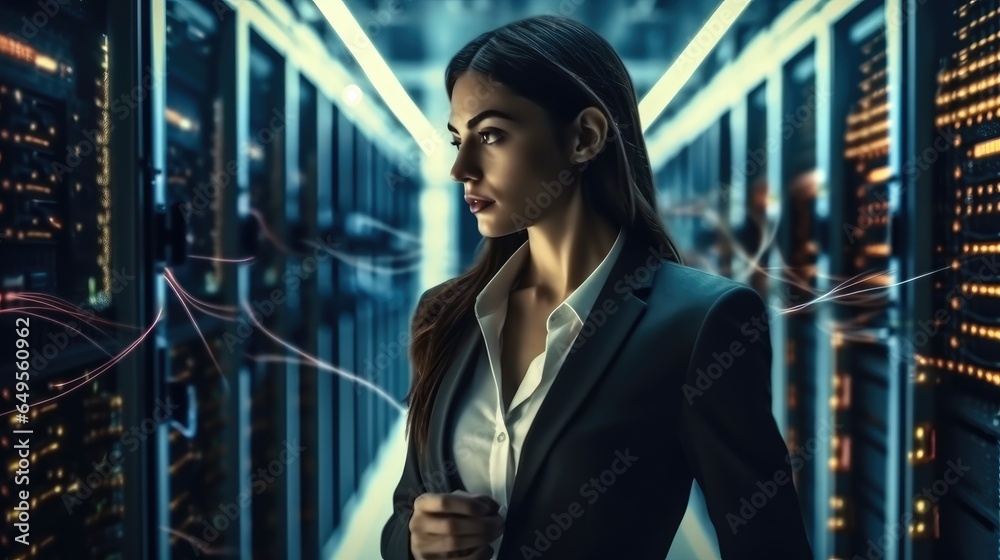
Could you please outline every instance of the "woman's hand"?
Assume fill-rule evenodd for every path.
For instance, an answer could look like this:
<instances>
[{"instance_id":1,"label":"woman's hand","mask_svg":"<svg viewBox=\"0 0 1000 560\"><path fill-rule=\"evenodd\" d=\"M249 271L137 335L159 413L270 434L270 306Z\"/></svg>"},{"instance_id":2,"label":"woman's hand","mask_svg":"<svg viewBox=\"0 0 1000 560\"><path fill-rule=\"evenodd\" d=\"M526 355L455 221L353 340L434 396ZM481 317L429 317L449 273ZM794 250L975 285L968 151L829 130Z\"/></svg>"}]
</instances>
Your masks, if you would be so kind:
<instances>
[{"instance_id":1,"label":"woman's hand","mask_svg":"<svg viewBox=\"0 0 1000 560\"><path fill-rule=\"evenodd\" d=\"M498 515L499 504L486 495L475 496L460 490L450 493L425 493L415 498L413 512L409 522L411 552L416 560L456 559L461 560L490 560L494 550L488 545L502 534L504 526L504 518Z\"/></svg>"}]
</instances>

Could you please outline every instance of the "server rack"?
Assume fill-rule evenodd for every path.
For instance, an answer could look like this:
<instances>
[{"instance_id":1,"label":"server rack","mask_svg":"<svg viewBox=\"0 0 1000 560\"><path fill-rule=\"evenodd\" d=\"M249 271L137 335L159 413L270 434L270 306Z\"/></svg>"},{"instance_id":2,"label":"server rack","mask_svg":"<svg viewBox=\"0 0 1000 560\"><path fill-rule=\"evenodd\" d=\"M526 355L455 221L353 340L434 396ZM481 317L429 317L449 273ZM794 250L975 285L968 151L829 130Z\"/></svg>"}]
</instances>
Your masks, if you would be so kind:
<instances>
[{"instance_id":1,"label":"server rack","mask_svg":"<svg viewBox=\"0 0 1000 560\"><path fill-rule=\"evenodd\" d=\"M847 280L854 295L844 297L830 310L834 319L830 410L838 437L831 442L829 516L830 545L834 554L877 553L895 556L899 547L898 540L884 537L898 517L902 449L901 392L905 382L898 367L901 357L896 341L903 316L899 291L895 287L900 260L906 258L908 247L894 234L900 189L896 152L901 148L893 132L898 109L890 94L899 87L900 77L892 64L895 56L890 46L897 37L887 28L886 13L891 7L880 2L864 2L834 25L832 72L844 77L833 90L833 128L836 141L831 144L831 194L838 203L831 208L832 222L828 233L839 251L831 256L834 289Z\"/></svg>"},{"instance_id":2,"label":"server rack","mask_svg":"<svg viewBox=\"0 0 1000 560\"><path fill-rule=\"evenodd\" d=\"M732 161L727 147L730 142L729 114L725 114L720 120L715 122L674 160L661 170L654 170L654 178L658 191L659 212L669 231L679 245L686 261L691 266L728 274L731 264L729 222L730 203L728 185L731 176Z\"/></svg>"},{"instance_id":3,"label":"server rack","mask_svg":"<svg viewBox=\"0 0 1000 560\"><path fill-rule=\"evenodd\" d=\"M732 138L731 113L725 113L718 124L719 136L718 140L719 156L716 182L712 184L713 191L710 195L710 200L715 199L715 206L713 210L717 217L716 221L715 248L717 255L717 265L719 274L729 277L733 276L734 242L732 234L731 207L733 203L730 191L725 187L732 184L733 179L732 146Z\"/></svg>"},{"instance_id":4,"label":"server rack","mask_svg":"<svg viewBox=\"0 0 1000 560\"><path fill-rule=\"evenodd\" d=\"M768 265L770 253L770 242L773 238L775 224L768 213L768 199L770 192L767 177L768 153L766 88L762 84L746 97L746 150L739 152L739 161L734 156L734 167L741 172L736 176L741 178L745 194L740 198L744 201L743 219L734 236L749 259L746 265L751 270L747 282L763 297L767 297L768 276L764 268ZM739 188L733 183L732 188Z\"/></svg>"},{"instance_id":5,"label":"server rack","mask_svg":"<svg viewBox=\"0 0 1000 560\"><path fill-rule=\"evenodd\" d=\"M930 308L934 312L914 325L913 341L917 351L917 376L935 382L935 414L916 426L913 438L915 453L922 453L924 462L913 456L914 462L933 465L932 479L915 486L915 518L911 532L922 539L937 539L933 547L934 555L948 553L966 557L1000 555L1000 535L997 502L1000 465L998 418L1000 414L1000 377L996 333L997 316L996 277L998 180L997 151L996 41L1000 23L997 2L963 2L936 13L941 30L935 34L939 62L933 113L933 137L918 164L933 172L936 225L933 231L934 269L945 269L934 277Z\"/></svg>"},{"instance_id":6,"label":"server rack","mask_svg":"<svg viewBox=\"0 0 1000 560\"><path fill-rule=\"evenodd\" d=\"M349 380L339 377L335 384L338 394L335 423L338 427L335 450L338 465L337 474L337 512L343 512L358 483L356 435L353 426L356 417L357 403L357 391ZM353 277L343 263L338 262L335 268L335 274L337 289L334 309L337 309L337 325L334 342L337 346L337 363L352 364L356 362L355 346L356 328L356 315L351 312L355 304ZM336 148L338 155L336 160L339 177L334 194L340 213L338 223L343 228L346 222L344 209L354 208L354 186L357 182L355 149L357 137L351 124L347 119L338 119L338 138Z\"/></svg>"},{"instance_id":7,"label":"server rack","mask_svg":"<svg viewBox=\"0 0 1000 560\"><path fill-rule=\"evenodd\" d=\"M174 241L164 249L162 264L152 271L157 275L159 303L165 310L165 330L157 339L158 367L155 373L174 409L169 428L159 435L156 479L158 519L155 557L186 558L214 550L239 550L231 526L238 526L241 509L228 507L239 502L236 482L239 421L236 417L236 349L225 318L233 316L237 303L238 264L214 260L240 256L242 248L231 233L235 204L233 171L226 158L235 143L225 91L228 75L217 70L233 66L232 51L225 46L233 19L231 11L216 12L206 4L170 0L154 6L153 70L161 77L152 113L157 176L157 199L164 223Z\"/></svg>"},{"instance_id":8,"label":"server rack","mask_svg":"<svg viewBox=\"0 0 1000 560\"><path fill-rule=\"evenodd\" d=\"M249 132L244 138L249 166L249 212L255 219L258 234L251 238L255 245L254 272L247 287L250 300L262 316L259 320L264 329L281 336L287 334L289 326L286 307L277 305L273 310L263 302L273 302L271 293L285 289L285 271L291 265L286 228L286 176L283 164L286 156L286 135L284 129L270 133L268 119L274 117L274 111L285 109L285 60L255 32L251 30L249 64L249 83L253 84L248 93ZM282 472L291 465L269 468L279 457L287 428L286 364L279 361L252 361L246 365L249 375L246 379L251 394L250 415L250 455L253 485L258 482L263 489L256 490L252 504L252 550L274 557L285 554L288 534L280 522L288 513L285 497L287 479ZM248 342L247 352L255 356L286 355L285 348L256 331Z\"/></svg>"},{"instance_id":9,"label":"server rack","mask_svg":"<svg viewBox=\"0 0 1000 560\"><path fill-rule=\"evenodd\" d=\"M128 375L130 365L142 363L149 357L137 352L117 363L109 361L143 333L149 319L141 303L144 294L137 272L136 245L143 239L120 240L120 233L132 227L126 217L137 207L128 178L137 177L136 156L143 147L136 142L139 99L132 87L140 83L131 60L121 55L136 47L131 31L140 15L133 10L109 11L106 2L71 2L44 8L29 2L5 3L0 9L0 306L3 331L17 335L3 338L28 363L15 368L12 359L0 366L4 434L0 436L0 459L5 473L0 484L5 532L0 536L0 549L15 559L74 555L82 550L96 558L112 557L122 547L139 546L132 533L144 529L142 490L138 483L148 458L146 450L134 446L156 423L145 423L145 430L128 434L129 427L144 430L140 410L153 410L143 402L124 402L123 394L142 394L146 383ZM30 411L19 417L16 405L30 404ZM27 437L28 457L19 454ZM26 521L31 526L23 531L14 525Z\"/></svg>"},{"instance_id":10,"label":"server rack","mask_svg":"<svg viewBox=\"0 0 1000 560\"><path fill-rule=\"evenodd\" d=\"M810 46L783 66L781 82L783 91L780 118L771 117L780 123L781 162L777 172L780 178L781 210L777 242L780 252L775 253L781 267L781 281L771 289L788 308L811 299L819 287L817 268L820 254L826 250L822 221L817 208L820 186L817 179L816 138L816 109L821 94L816 87L816 61L815 46ZM805 307L771 319L772 323L783 322L783 352L774 354L783 361L787 395L787 444L794 459L792 463L793 480L798 488L815 489L818 452L823 440L815 409L819 383L825 372L818 370L817 347L820 335L816 328L816 309ZM816 524L816 498L813 492L806 491L799 494L806 527L813 528Z\"/></svg>"},{"instance_id":11,"label":"server rack","mask_svg":"<svg viewBox=\"0 0 1000 560\"><path fill-rule=\"evenodd\" d=\"M336 442L335 407L329 404L338 402L338 394L335 389L337 381L329 372L317 373L314 397L303 397L303 403L315 399L317 407L313 418L309 419L303 414L303 439L314 444L316 451L314 460L317 470L316 478L312 479L303 471L303 491L309 496L310 484L316 484L316 520L314 524L309 522L307 512L303 513L304 531L303 555L308 557L313 546L321 550L338 521L339 490L335 473L326 467L333 464L336 457ZM318 230L325 231L332 227L336 184L336 156L337 108L324 96L318 95L316 101L316 196L317 209L316 226ZM335 364L336 315L333 310L334 294L338 293L335 270L337 265L335 261L328 266L321 267L317 273L316 337L317 357L325 363ZM309 438L309 425L315 426L315 438ZM309 387L309 381L304 381L302 388L304 393Z\"/></svg>"},{"instance_id":12,"label":"server rack","mask_svg":"<svg viewBox=\"0 0 1000 560\"><path fill-rule=\"evenodd\" d=\"M415 248L400 232L416 232L416 177L397 174L403 144L360 121L380 113L342 110L339 87L346 74L326 53L316 51L316 30L303 24L290 30L280 4L188 0L153 0L106 12L104 2L72 0L28 37L16 38L38 9L37 2L6 3L0 36L0 76L6 97L0 107L0 262L0 308L6 311L35 297L48 317L65 320L72 304L96 314L76 332L39 328L31 342L44 349L46 332L68 343L35 374L37 397L61 397L38 406L30 416L39 426L37 467L44 476L31 480L38 516L32 523L33 550L12 549L12 532L0 537L0 549L16 558L190 558L207 554L241 557L318 557L399 411L348 380L302 357L297 349L350 373L359 372L382 338L406 333L416 285L411 271L359 270L358 262L339 262L332 249L364 255L365 264ZM400 402L407 386L406 338L400 335L373 379ZM163 320L114 367L96 369L137 339L159 317ZM47 180L42 170L71 157L66 173ZM391 227L397 234L380 237L360 216ZM5 436L0 458L11 467L11 439ZM0 392L5 408L16 404L14 387ZM294 349L273 341L251 318ZM367 142L367 151L342 154ZM74 379L61 389L44 385Z\"/></svg>"},{"instance_id":13,"label":"server rack","mask_svg":"<svg viewBox=\"0 0 1000 560\"><path fill-rule=\"evenodd\" d=\"M299 440L310 444L315 452L304 454L300 462L300 489L302 500L300 518L301 528L294 532L301 541L300 552L303 558L318 557L327 533L321 527L328 522L322 516L323 502L330 500L326 478L331 475L323 469L332 462L324 462L318 447L321 439L326 437L328 429L322 411L329 404L321 397L321 378L330 374L310 364L303 363L299 365L298 408ZM297 227L293 229L295 238L312 241L309 245L295 244L316 259L316 245L322 246L325 242L320 234L319 214L319 158L321 142L319 132L320 97L314 86L296 72L289 80L298 80L299 95L297 100L299 120L298 169L291 170L289 180L299 188ZM295 315L291 319L296 331L295 339L301 342L302 350L321 359L319 342L322 306L313 304L296 294L290 294L295 300ZM321 272L331 267L317 264L317 271L303 282L303 293L314 294L313 302L327 300L320 292Z\"/></svg>"},{"instance_id":14,"label":"server rack","mask_svg":"<svg viewBox=\"0 0 1000 560\"><path fill-rule=\"evenodd\" d=\"M794 312L773 325L776 350L788 360L776 368L777 387L787 386L786 420L781 419L781 401L775 407L793 453L802 449L803 439L821 437L824 418L831 427L827 444L796 480L817 557L954 558L993 558L1000 552L998 414L1000 374L994 361L996 244L998 197L996 158L996 40L1000 9L995 2L965 2L953 5L890 0L818 7L803 25L817 61L814 76L820 94L826 89L830 99L816 104L816 145L793 130L778 152L768 150L766 176L783 187L781 252L789 262L774 258L770 264L814 267L816 277L805 285L808 299L827 293L849 278L866 278L846 291L871 290L815 306L817 319L798 326ZM761 119L768 122L768 140L782 136L782 118L755 116L753 96L765 96L759 109L786 112L802 103L793 68L810 55L808 50L766 77L766 95L748 84L747 137L752 139ZM791 197L794 175L806 168L819 169L814 196ZM662 172L683 181L688 148L677 146ZM829 329L828 341L803 343L805 329ZM771 303L796 294L783 294L769 281ZM753 141L748 139L746 161L753 155ZM811 238L819 251L805 251ZM738 134L745 119L734 119Z\"/></svg>"}]
</instances>

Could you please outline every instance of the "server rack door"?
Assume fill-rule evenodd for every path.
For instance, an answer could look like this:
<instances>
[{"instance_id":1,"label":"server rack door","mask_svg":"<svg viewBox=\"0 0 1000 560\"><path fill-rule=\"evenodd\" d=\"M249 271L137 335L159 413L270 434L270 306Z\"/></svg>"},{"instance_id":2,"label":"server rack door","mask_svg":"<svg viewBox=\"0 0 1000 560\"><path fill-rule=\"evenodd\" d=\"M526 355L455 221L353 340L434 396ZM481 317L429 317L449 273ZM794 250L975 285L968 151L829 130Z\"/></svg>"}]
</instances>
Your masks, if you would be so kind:
<instances>
[{"instance_id":1,"label":"server rack door","mask_svg":"<svg viewBox=\"0 0 1000 560\"><path fill-rule=\"evenodd\" d=\"M361 247L350 241L352 238L361 239L361 232L367 227L362 225L361 218L368 216L368 197L370 174L370 163L371 144L358 128L354 128L355 141L354 162L356 173L355 180L352 185L354 205L350 209L348 227L349 253L356 254L360 252ZM367 355L371 339L371 325L366 291L370 284L372 272L360 264L365 262L364 257L347 265L347 273L356 280L354 293L355 301L353 308L356 320L354 358L349 371L357 371ZM359 391L356 385L351 385L355 396L356 409L352 424L355 432L356 444L355 469L359 479L355 481L355 491L368 461L370 446L370 436L367 423L370 406L369 396Z\"/></svg>"},{"instance_id":2,"label":"server rack door","mask_svg":"<svg viewBox=\"0 0 1000 560\"><path fill-rule=\"evenodd\" d=\"M385 326L384 305L383 301L376 301L374 310L373 325L374 330L373 337L374 344L369 355L365 359L365 368L370 372L369 376L375 378L372 382L379 386L383 385L384 381L378 379L380 373L379 364L386 340L385 335ZM384 222L386 215L383 208L384 199L382 189L384 185L382 175L383 155L377 150L374 155L371 187L373 199L372 214L375 219ZM385 402L373 393L375 410L373 428L375 445L373 452L374 457L382 441L386 410ZM389 247L378 247L373 252L372 264L379 269L380 280L386 280L385 271L391 270L394 263L385 260ZM379 239L385 239L384 235L380 235ZM380 234L385 232L380 229Z\"/></svg>"},{"instance_id":3,"label":"server rack door","mask_svg":"<svg viewBox=\"0 0 1000 560\"><path fill-rule=\"evenodd\" d=\"M236 503L239 487L236 477L238 432L233 373L239 358L225 348L226 327L235 319L235 310L238 264L225 261L240 257L235 235L227 235L223 228L235 219L234 165L226 165L226 154L233 150L234 139L225 87L236 78L218 68L231 68L232 11L217 12L209 3L166 0L164 7L165 106L162 115L162 157L165 173L164 205L181 218L187 246L167 256L161 281L167 285L166 331L163 340L165 359L161 362L166 394L174 409L161 466L168 475L160 480L169 520L163 528L171 559L237 547L239 532L215 519L223 504Z\"/></svg>"},{"instance_id":4,"label":"server rack door","mask_svg":"<svg viewBox=\"0 0 1000 560\"><path fill-rule=\"evenodd\" d=\"M315 546L320 550L334 530L337 499L334 481L335 433L334 409L338 396L335 391L337 377L330 372L322 372L317 378L315 385L317 409L315 413L316 435L315 444L318 451L315 483L316 499ZM333 184L336 168L334 146L336 126L335 109L330 101L321 95L316 95L316 153L315 172L317 219L317 230L323 232L322 243L331 247L334 239L332 234L334 205ZM327 363L337 365L335 338L335 325L336 309L334 305L336 258L332 256L321 264L317 273L317 299L319 311L317 330L318 357ZM308 554L312 539L307 528L304 554Z\"/></svg>"},{"instance_id":5,"label":"server rack door","mask_svg":"<svg viewBox=\"0 0 1000 560\"><path fill-rule=\"evenodd\" d=\"M357 453L356 440L356 423L357 395L354 384L350 380L342 378L338 381L340 394L337 415L337 430L339 437L339 444L334 458L338 474L337 488L339 497L338 511L342 513L348 501L354 494L357 479L356 460ZM356 322L353 311L341 310L339 314L338 336L340 367L348 370L355 361L355 350L354 346ZM338 522L343 522L342 517Z\"/></svg>"},{"instance_id":6,"label":"server rack door","mask_svg":"<svg viewBox=\"0 0 1000 560\"><path fill-rule=\"evenodd\" d=\"M720 274L731 277L733 272L733 252L731 235L730 208L731 199L729 195L732 178L732 157L731 116L728 111L720 120L718 126L719 134L717 142L718 165L716 182L709 185L713 192L708 193L709 203L715 202L716 224L716 249L718 256L716 265Z\"/></svg>"},{"instance_id":7,"label":"server rack door","mask_svg":"<svg viewBox=\"0 0 1000 560\"><path fill-rule=\"evenodd\" d=\"M856 279L849 291L866 290L866 294L841 299L836 306L832 343L835 368L830 402L834 424L842 427L832 441L830 466L834 495L829 521L834 555L864 550L869 541L876 542L885 533L889 500L894 494L895 475L888 470L890 456L897 436L890 431L891 389L894 383L889 344L893 304L889 272L892 254L888 211L890 178L889 157L889 119L886 29L883 4L870 2L862 4L837 25L834 38L837 55L834 72L841 79L836 83L834 129L838 138L836 199L839 205L834 213L843 225L836 238L841 249L833 259L835 280Z\"/></svg>"},{"instance_id":8,"label":"server rack door","mask_svg":"<svg viewBox=\"0 0 1000 560\"><path fill-rule=\"evenodd\" d=\"M951 201L947 204L939 197L948 195L946 174L954 171L947 162L951 141L950 127L935 123L937 115L938 75L941 68L939 57L950 40L954 21L940 7L933 9L907 10L896 9L887 15L898 18L899 24L888 29L899 36L905 54L896 62L891 56L889 72L896 75L891 84L899 84L905 98L899 120L903 131L897 157L901 160L902 209L893 217L893 235L907 245L908 258L901 262L900 277L909 278L937 270L930 278L904 284L900 287L905 314L897 341L900 355L900 376L906 383L901 442L909 451L918 427L936 426L937 396L942 392L942 375L964 376L965 372L939 370L925 358L944 346L932 340L919 325L935 324L934 314L943 308L953 325L957 319L955 308L939 307L938 292L944 284L944 271L950 267L954 254L944 246L947 229L960 222ZM940 505L921 494L923 488L931 488L938 477L934 462L917 464L907 458L903 468L899 523L906 532L923 522L924 531L919 538L902 539L900 544L901 557L910 560L926 560L934 557L934 549L952 538L944 536ZM957 301L966 306L973 294L962 292ZM940 343L949 344L950 333L942 328ZM890 91L890 102L894 104L896 96ZM906 527L907 515L912 521Z\"/></svg>"},{"instance_id":9,"label":"server rack door","mask_svg":"<svg viewBox=\"0 0 1000 560\"><path fill-rule=\"evenodd\" d=\"M746 191L745 200L745 220L735 236L741 243L753 263L757 263L750 277L749 284L765 299L768 292L768 276L762 268L766 267L770 259L770 251L773 240L772 235L775 225L770 218L769 205L771 189L768 183L767 101L765 87L761 85L750 93L747 99L747 148L745 160L742 164Z\"/></svg>"},{"instance_id":10,"label":"server rack door","mask_svg":"<svg viewBox=\"0 0 1000 560\"><path fill-rule=\"evenodd\" d=\"M354 385L350 380L342 378L336 381L339 395L337 411L337 449L334 459L338 474L337 490L338 498L338 525L342 520L339 515L354 492L357 474L355 468L356 446L356 426L355 422L356 396ZM354 125L341 114L338 119L336 147L337 177L336 190L334 194L338 207L335 217L335 230L344 240L347 226L347 217L354 207L354 185L356 181L355 160L355 138ZM354 271L346 264L338 261L335 274L336 284L335 299L338 318L338 327L334 341L338 348L338 366L350 371L355 363L355 316L354 312L356 285Z\"/></svg>"},{"instance_id":11,"label":"server rack door","mask_svg":"<svg viewBox=\"0 0 1000 560\"><path fill-rule=\"evenodd\" d=\"M319 357L318 336L320 317L324 299L317 291L323 269L328 267L331 256L325 249L329 246L319 233L318 218L318 185L317 176L319 140L317 126L318 119L317 92L311 83L301 78L298 101L300 119L298 161L300 188L299 204L301 209L300 224L295 233L315 245L302 245L306 258L315 260L316 271L304 282L300 304L301 319L296 323L304 352ZM304 363L300 365L299 396L300 439L308 450L301 456L301 528L302 554L304 558L318 557L320 546L318 521L320 502L329 498L320 494L321 460L318 414L321 408L330 406L329 402L322 397L319 390L319 377L332 374Z\"/></svg>"},{"instance_id":12,"label":"server rack door","mask_svg":"<svg viewBox=\"0 0 1000 560\"><path fill-rule=\"evenodd\" d=\"M816 203L819 189L816 170L816 100L814 51L811 46L787 63L782 72L783 93L781 111L781 156L782 204L779 242L785 263L780 293L786 301L802 303L813 297L817 286L816 263L823 248L821 234L823 227L816 214ZM784 316L786 337L784 341L786 352L784 359L790 396L787 420L790 427L795 426L787 439L791 452L807 452L810 459L815 455L804 445L830 437L819 432L824 428L817 424L814 406L816 397L817 367L816 353L817 335L813 309L807 308ZM810 462L794 474L807 527L813 527L815 514L815 463Z\"/></svg>"},{"instance_id":13,"label":"server rack door","mask_svg":"<svg viewBox=\"0 0 1000 560\"><path fill-rule=\"evenodd\" d=\"M283 301L276 301L271 295L285 288L298 290L301 279L296 276L285 277L287 262L290 253L285 220L286 154L285 74L284 61L256 32L251 32L249 63L249 138L245 139L249 167L250 213L258 228L254 273L250 277L249 294L253 317L262 325L254 330L247 346L248 358L285 353L285 348L263 334L261 327L285 340L291 338ZM279 459L287 444L287 412L286 363L279 361L254 361L250 368L250 449L254 488L251 525L253 555L265 558L285 557L287 548L287 534L282 520L287 518L287 470L298 465Z\"/></svg>"}]
</instances>

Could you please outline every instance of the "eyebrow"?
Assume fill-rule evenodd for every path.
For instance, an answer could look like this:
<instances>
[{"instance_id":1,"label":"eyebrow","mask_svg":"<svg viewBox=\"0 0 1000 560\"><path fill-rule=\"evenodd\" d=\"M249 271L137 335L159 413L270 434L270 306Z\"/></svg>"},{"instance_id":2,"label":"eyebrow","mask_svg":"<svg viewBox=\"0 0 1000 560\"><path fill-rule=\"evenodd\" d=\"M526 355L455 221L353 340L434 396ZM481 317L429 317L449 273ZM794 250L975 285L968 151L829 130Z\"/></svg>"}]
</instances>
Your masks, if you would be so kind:
<instances>
[{"instance_id":1,"label":"eyebrow","mask_svg":"<svg viewBox=\"0 0 1000 560\"><path fill-rule=\"evenodd\" d=\"M482 112L469 120L467 124L467 128L471 128L486 118L495 117L505 119L516 123L521 121L509 114L499 110L494 109L490 109ZM449 130L458 134L458 131L448 122L447 127Z\"/></svg>"}]
</instances>

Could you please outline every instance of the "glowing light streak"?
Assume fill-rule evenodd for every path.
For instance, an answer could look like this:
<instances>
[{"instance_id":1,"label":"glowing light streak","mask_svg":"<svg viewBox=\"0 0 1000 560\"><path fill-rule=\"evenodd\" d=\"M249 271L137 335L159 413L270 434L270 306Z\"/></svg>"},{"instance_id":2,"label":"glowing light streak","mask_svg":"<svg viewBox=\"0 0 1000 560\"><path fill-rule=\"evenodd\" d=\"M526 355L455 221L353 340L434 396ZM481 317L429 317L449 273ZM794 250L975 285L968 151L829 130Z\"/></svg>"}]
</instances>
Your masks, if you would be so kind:
<instances>
[{"instance_id":1,"label":"glowing light streak","mask_svg":"<svg viewBox=\"0 0 1000 560\"><path fill-rule=\"evenodd\" d=\"M92 381L108 370L120 361L146 339L161 319L163 311L161 307L152 325L136 340L114 358L96 369L77 378L66 382L55 384L51 384L50 387L59 387L86 377L83 381L74 387L60 394L29 405L32 407L36 407L40 405L63 397L85 385ZM17 409L0 414L0 417L17 412Z\"/></svg>"},{"instance_id":2,"label":"glowing light streak","mask_svg":"<svg viewBox=\"0 0 1000 560\"><path fill-rule=\"evenodd\" d=\"M226 263L239 263L250 262L254 261L256 257L247 257L240 259L234 259L215 257L196 255L188 255L188 258L195 259L206 260L215 262Z\"/></svg>"},{"instance_id":3,"label":"glowing light streak","mask_svg":"<svg viewBox=\"0 0 1000 560\"><path fill-rule=\"evenodd\" d=\"M219 373L223 383L224 388L227 394L229 393L229 384L227 379L214 355L209 344L203 334L188 306L183 295L178 290L174 283L175 282L172 272L169 268L165 268L164 275L168 285L178 298L198 335L201 339L212 361Z\"/></svg>"},{"instance_id":4,"label":"glowing light streak","mask_svg":"<svg viewBox=\"0 0 1000 560\"><path fill-rule=\"evenodd\" d=\"M401 412L405 412L406 408L399 404L391 395L387 394L384 390L368 381L328 363L301 350L286 342L266 329L253 315L253 310L248 302L244 301L243 305L250 317L250 319L257 327L262 332L271 339L304 358L316 367L329 371L358 383L373 391ZM271 356L260 357L265 360Z\"/></svg>"}]
</instances>

